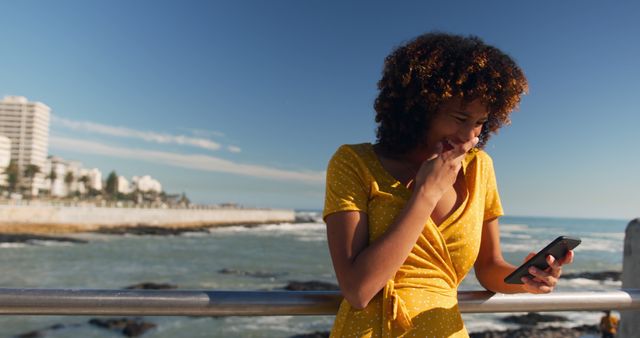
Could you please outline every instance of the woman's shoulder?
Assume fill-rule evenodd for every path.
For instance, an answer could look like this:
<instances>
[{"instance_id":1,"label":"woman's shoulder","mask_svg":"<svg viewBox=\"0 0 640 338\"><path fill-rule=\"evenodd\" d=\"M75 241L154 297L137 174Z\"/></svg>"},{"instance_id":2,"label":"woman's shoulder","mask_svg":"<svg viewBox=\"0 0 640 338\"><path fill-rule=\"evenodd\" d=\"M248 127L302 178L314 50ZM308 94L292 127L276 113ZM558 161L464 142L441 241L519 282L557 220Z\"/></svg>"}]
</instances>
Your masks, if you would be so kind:
<instances>
[{"instance_id":1,"label":"woman's shoulder","mask_svg":"<svg viewBox=\"0 0 640 338\"><path fill-rule=\"evenodd\" d=\"M358 144L344 144L339 147L334 154L332 158L346 158L364 160L369 156L372 151L372 143L360 143Z\"/></svg>"},{"instance_id":2,"label":"woman's shoulder","mask_svg":"<svg viewBox=\"0 0 640 338\"><path fill-rule=\"evenodd\" d=\"M492 160L493 161L491 157L485 150L481 149L475 149L473 150L467 154L467 161L470 162L474 160L478 161L480 163L492 163Z\"/></svg>"}]
</instances>

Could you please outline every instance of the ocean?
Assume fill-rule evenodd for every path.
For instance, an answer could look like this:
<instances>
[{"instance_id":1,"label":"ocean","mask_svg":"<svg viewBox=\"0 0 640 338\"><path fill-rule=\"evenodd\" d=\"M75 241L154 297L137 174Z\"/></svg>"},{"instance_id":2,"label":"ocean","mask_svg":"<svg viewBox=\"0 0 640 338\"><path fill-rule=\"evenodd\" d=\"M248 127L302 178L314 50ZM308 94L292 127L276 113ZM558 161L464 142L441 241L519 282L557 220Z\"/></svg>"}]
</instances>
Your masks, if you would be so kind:
<instances>
[{"instance_id":1,"label":"ocean","mask_svg":"<svg viewBox=\"0 0 640 338\"><path fill-rule=\"evenodd\" d=\"M185 233L177 236L154 236L79 234L72 237L89 241L83 244L37 241L30 243L0 243L0 288L61 288L118 289L144 282L176 284L180 289L239 290L280 290L291 281L320 281L336 283L327 248L324 225L316 212L304 214L316 219L307 223L262 225L249 227L237 226L214 228L206 232ZM504 216L501 220L501 241L504 257L514 264L520 263L528 252L539 250L560 234L581 237L582 243L576 250L575 263L563 269L565 273L622 270L624 231L628 221ZM147 317L143 320L158 325L142 337L288 337L299 334L330 330L333 316L273 316L269 317ZM39 329L44 337L119 337L116 333L87 324L91 317L53 316L0 316L0 337L12 337ZM510 314L463 314L469 332L518 328L499 320ZM616 281L599 281L578 278L561 280L556 289L563 291L609 290L621 288L621 283ZM568 322L546 323L552 326L575 326L598 323L601 312L555 312L568 318ZM482 290L472 272L462 281L461 290Z\"/></svg>"}]
</instances>

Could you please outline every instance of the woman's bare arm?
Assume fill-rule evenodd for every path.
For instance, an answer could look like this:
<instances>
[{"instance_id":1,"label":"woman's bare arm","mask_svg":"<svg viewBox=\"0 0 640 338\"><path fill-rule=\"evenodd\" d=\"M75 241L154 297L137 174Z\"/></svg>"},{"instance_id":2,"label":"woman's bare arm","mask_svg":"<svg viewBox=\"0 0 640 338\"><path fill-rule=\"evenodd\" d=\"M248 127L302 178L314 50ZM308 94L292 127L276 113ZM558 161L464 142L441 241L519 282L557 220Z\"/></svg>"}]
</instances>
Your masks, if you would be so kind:
<instances>
[{"instance_id":1,"label":"woman's bare arm","mask_svg":"<svg viewBox=\"0 0 640 338\"><path fill-rule=\"evenodd\" d=\"M475 273L478 280L484 287L493 292L508 293L520 293L524 292L535 293L546 293L551 292L557 283L562 271L562 265L569 264L573 261L573 252L569 251L567 255L558 261L551 256L547 258L550 268L544 271L536 269L529 272L536 278L524 280L524 284L506 284L503 279L516 269L516 266L508 263L503 258L500 246L499 227L499 223L497 218L483 222L483 226L480 250L475 265ZM530 253L525 260L533 256L536 253Z\"/></svg>"}]
</instances>

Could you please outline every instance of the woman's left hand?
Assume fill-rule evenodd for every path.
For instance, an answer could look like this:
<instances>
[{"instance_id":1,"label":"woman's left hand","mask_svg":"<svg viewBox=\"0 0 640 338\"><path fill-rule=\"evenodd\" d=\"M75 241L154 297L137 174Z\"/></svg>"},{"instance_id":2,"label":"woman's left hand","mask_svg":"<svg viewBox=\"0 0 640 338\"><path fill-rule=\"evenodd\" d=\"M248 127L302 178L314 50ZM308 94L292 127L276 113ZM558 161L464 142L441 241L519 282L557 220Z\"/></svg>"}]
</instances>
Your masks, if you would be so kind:
<instances>
[{"instance_id":1,"label":"woman's left hand","mask_svg":"<svg viewBox=\"0 0 640 338\"><path fill-rule=\"evenodd\" d=\"M571 249L562 259L557 260L551 255L547 256L547 261L549 268L542 270L532 266L529 270L529 274L533 275L535 278L523 277L522 280L524 283L524 288L526 292L537 294L548 293L554 289L562 272L562 266L573 262L574 254ZM535 255L535 253L530 253L525 260L526 261Z\"/></svg>"}]
</instances>

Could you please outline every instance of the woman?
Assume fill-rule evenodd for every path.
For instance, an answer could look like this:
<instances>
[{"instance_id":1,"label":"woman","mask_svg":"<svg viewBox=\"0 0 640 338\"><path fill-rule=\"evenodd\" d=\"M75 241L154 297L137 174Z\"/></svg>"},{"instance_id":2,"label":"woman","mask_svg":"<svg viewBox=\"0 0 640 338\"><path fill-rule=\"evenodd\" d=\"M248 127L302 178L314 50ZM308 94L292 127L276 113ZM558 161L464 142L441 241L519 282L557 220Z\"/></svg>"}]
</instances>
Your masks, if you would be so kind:
<instances>
[{"instance_id":1,"label":"woman","mask_svg":"<svg viewBox=\"0 0 640 338\"><path fill-rule=\"evenodd\" d=\"M509 116L528 87L524 74L511 58L478 38L429 32L400 47L387 57L376 101L377 144L341 145L328 165L324 219L327 225L328 242L335 271L344 299L338 312L331 337L468 337L457 306L457 287L474 264L476 276L482 285L491 291L505 293L546 293L552 291L561 273L561 265L572 262L573 252L558 260L548 256L550 268L545 271L532 270L533 279L525 278L522 285L506 285L502 279L516 268L504 261L500 250L498 220L503 213L497 189L491 158L482 150L492 134L509 121Z\"/></svg>"}]
</instances>

